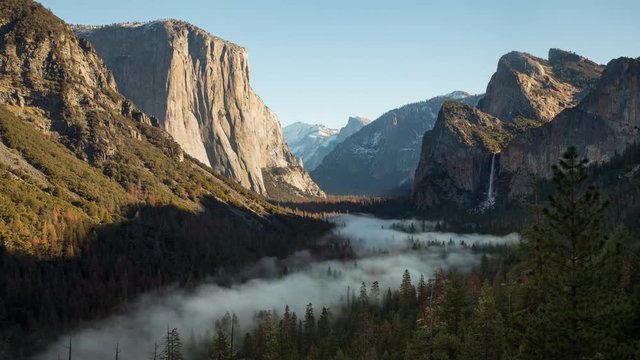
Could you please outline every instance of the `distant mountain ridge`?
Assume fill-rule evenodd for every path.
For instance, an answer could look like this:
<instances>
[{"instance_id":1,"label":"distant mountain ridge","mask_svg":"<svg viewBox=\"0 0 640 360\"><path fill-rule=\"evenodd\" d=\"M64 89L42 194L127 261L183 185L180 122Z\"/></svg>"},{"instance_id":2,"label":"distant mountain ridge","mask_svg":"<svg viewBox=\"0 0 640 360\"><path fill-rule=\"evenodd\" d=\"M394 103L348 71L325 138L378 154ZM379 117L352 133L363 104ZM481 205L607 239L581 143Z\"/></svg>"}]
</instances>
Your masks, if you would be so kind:
<instances>
[{"instance_id":1,"label":"distant mountain ridge","mask_svg":"<svg viewBox=\"0 0 640 360\"><path fill-rule=\"evenodd\" d=\"M483 95L471 95L462 91L456 91L449 94L432 98L428 100L411 104L389 111L348 138L324 158L319 166L311 172L311 176L327 193L334 194L382 195L410 191L414 172L420 157L420 149L424 133L432 128L443 102L451 100L464 102L475 106Z\"/></svg>"},{"instance_id":2,"label":"distant mountain ridge","mask_svg":"<svg viewBox=\"0 0 640 360\"><path fill-rule=\"evenodd\" d=\"M303 165L307 171L313 171L332 150L339 144L362 128L370 123L369 119L362 117L349 117L347 124L342 129L331 129L323 125L314 125L298 122L287 126L283 129L285 138L293 152L297 157L303 161Z\"/></svg>"}]
</instances>

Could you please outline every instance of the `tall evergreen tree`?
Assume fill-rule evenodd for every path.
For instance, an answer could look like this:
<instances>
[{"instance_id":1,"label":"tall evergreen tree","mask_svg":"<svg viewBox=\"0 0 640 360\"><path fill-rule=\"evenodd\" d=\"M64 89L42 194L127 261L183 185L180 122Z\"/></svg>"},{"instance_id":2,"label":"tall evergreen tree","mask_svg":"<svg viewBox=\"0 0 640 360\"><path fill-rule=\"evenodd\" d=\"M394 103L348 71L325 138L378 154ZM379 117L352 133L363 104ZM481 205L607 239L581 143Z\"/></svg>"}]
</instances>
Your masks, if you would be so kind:
<instances>
[{"instance_id":1,"label":"tall evergreen tree","mask_svg":"<svg viewBox=\"0 0 640 360\"><path fill-rule=\"evenodd\" d=\"M303 330L302 353L306 354L314 340L315 336L316 328L315 316L314 313L313 306L310 302L306 308L303 323Z\"/></svg>"},{"instance_id":2,"label":"tall evergreen tree","mask_svg":"<svg viewBox=\"0 0 640 360\"><path fill-rule=\"evenodd\" d=\"M289 306L287 305L281 321L280 320L278 331L278 338L280 357L282 359L298 359L297 332L297 322L293 315L291 314Z\"/></svg>"},{"instance_id":3,"label":"tall evergreen tree","mask_svg":"<svg viewBox=\"0 0 640 360\"><path fill-rule=\"evenodd\" d=\"M404 271L402 280L400 288L400 304L404 309L408 309L412 308L416 301L416 290L412 283L410 274L408 270Z\"/></svg>"},{"instance_id":4,"label":"tall evergreen tree","mask_svg":"<svg viewBox=\"0 0 640 360\"><path fill-rule=\"evenodd\" d=\"M526 233L524 247L530 273L522 288L527 299L523 300L525 310L521 319L524 329L520 348L521 358L577 359L620 358L618 341L623 320L629 310L620 279L623 266L620 245L620 236L609 237L604 234L603 215L607 203L601 199L595 187L585 187L587 159L580 159L575 147L571 147L563 155L558 165L553 167L553 180L556 192L549 198L548 205L543 209L541 221Z\"/></svg>"},{"instance_id":5,"label":"tall evergreen tree","mask_svg":"<svg viewBox=\"0 0 640 360\"><path fill-rule=\"evenodd\" d=\"M227 360L231 358L230 345L229 339L225 333L221 328L216 331L216 335L213 342L213 351L210 357L211 360Z\"/></svg>"},{"instance_id":6,"label":"tall evergreen tree","mask_svg":"<svg viewBox=\"0 0 640 360\"><path fill-rule=\"evenodd\" d=\"M424 279L424 275L421 274L420 279L418 283L417 290L418 303L420 307L422 307L426 306L428 297L428 292L427 285Z\"/></svg>"},{"instance_id":7,"label":"tall evergreen tree","mask_svg":"<svg viewBox=\"0 0 640 360\"><path fill-rule=\"evenodd\" d=\"M501 316L496 303L492 288L486 282L481 291L474 313L474 315L468 330L465 349L467 359L488 360L501 360L504 352L504 328Z\"/></svg>"},{"instance_id":8,"label":"tall evergreen tree","mask_svg":"<svg viewBox=\"0 0 640 360\"><path fill-rule=\"evenodd\" d=\"M172 329L167 331L167 334L164 340L163 349L160 355L160 360L183 360L182 349L182 345L178 331L175 327Z\"/></svg>"},{"instance_id":9,"label":"tall evergreen tree","mask_svg":"<svg viewBox=\"0 0 640 360\"><path fill-rule=\"evenodd\" d=\"M368 304L369 300L369 297L367 293L367 290L365 282L362 282L360 289L360 293L359 296L358 301L363 304Z\"/></svg>"},{"instance_id":10,"label":"tall evergreen tree","mask_svg":"<svg viewBox=\"0 0 640 360\"><path fill-rule=\"evenodd\" d=\"M371 286L371 300L373 304L378 305L380 301L380 290L378 281L374 281Z\"/></svg>"}]
</instances>

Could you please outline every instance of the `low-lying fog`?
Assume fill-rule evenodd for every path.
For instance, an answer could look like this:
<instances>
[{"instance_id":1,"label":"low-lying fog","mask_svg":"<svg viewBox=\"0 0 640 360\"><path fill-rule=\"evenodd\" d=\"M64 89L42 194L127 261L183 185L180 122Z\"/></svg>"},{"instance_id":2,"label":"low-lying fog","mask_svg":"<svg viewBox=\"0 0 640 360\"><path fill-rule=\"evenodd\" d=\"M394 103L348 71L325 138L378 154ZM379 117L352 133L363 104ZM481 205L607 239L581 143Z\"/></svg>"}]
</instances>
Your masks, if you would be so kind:
<instances>
[{"instance_id":1,"label":"low-lying fog","mask_svg":"<svg viewBox=\"0 0 640 360\"><path fill-rule=\"evenodd\" d=\"M160 343L168 327L179 329L183 342L188 342L191 333L201 336L208 331L212 331L214 322L224 316L226 312L234 313L239 317L241 331L246 331L252 324L256 311L276 309L281 314L286 304L301 317L307 304L312 302L317 317L322 306L333 307L345 299L348 288L358 290L363 281L369 286L374 281L379 281L381 292L399 287L404 270L408 269L415 285L422 273L427 278L437 269L468 268L478 263L480 255L459 244L514 244L520 240L517 234L503 236L445 233L430 231L435 224L412 220L383 220L363 215L340 215L331 219L338 225L333 233L349 239L358 258L354 261L318 261L307 252L300 252L283 261L264 259L253 266L255 274L277 274L285 264L291 271L283 277L260 277L228 287L222 287L215 284L204 284L188 294L180 291L144 296L123 315L115 316L63 336L44 353L34 358L48 360L66 357L69 335L73 340L73 358L83 360L109 360L114 358L117 343L123 359L148 359L156 343ZM434 241L449 244L445 246L423 246Z\"/></svg>"}]
</instances>

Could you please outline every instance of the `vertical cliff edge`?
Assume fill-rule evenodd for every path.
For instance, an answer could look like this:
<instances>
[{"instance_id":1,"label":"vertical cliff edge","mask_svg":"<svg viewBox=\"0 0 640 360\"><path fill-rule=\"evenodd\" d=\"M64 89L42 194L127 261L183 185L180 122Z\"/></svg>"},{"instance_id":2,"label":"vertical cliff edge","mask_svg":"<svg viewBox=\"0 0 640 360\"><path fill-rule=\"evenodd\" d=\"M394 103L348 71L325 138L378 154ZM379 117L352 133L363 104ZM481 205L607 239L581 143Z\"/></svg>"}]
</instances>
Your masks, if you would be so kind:
<instances>
[{"instance_id":1,"label":"vertical cliff edge","mask_svg":"<svg viewBox=\"0 0 640 360\"><path fill-rule=\"evenodd\" d=\"M278 119L251 88L249 77L248 54L244 48L213 36L198 28L182 21L167 20L147 23L133 23L96 27L77 26L73 29L78 35L91 43L113 74L121 92L147 113L157 118L159 125L166 130L187 153L221 174L258 193L275 198L284 196L303 197L325 196L292 154L285 142Z\"/></svg>"}]
</instances>

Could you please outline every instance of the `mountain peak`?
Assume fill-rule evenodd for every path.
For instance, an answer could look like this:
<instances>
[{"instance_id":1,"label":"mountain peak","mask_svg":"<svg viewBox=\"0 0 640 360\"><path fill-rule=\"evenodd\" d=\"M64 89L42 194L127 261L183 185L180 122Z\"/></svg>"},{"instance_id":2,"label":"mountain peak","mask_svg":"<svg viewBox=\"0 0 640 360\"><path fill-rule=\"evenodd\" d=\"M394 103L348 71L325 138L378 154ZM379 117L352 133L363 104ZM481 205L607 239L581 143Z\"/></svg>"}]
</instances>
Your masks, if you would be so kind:
<instances>
[{"instance_id":1,"label":"mountain peak","mask_svg":"<svg viewBox=\"0 0 640 360\"><path fill-rule=\"evenodd\" d=\"M350 116L347 123L346 127L353 126L360 126L360 127L368 125L371 121L369 118L358 116Z\"/></svg>"},{"instance_id":2,"label":"mountain peak","mask_svg":"<svg viewBox=\"0 0 640 360\"><path fill-rule=\"evenodd\" d=\"M459 90L456 90L444 95L437 97L438 98L444 98L457 100L466 98L472 95L467 92Z\"/></svg>"}]
</instances>

